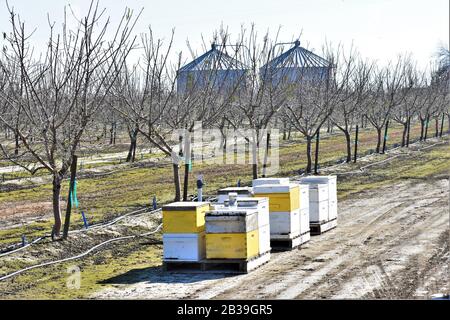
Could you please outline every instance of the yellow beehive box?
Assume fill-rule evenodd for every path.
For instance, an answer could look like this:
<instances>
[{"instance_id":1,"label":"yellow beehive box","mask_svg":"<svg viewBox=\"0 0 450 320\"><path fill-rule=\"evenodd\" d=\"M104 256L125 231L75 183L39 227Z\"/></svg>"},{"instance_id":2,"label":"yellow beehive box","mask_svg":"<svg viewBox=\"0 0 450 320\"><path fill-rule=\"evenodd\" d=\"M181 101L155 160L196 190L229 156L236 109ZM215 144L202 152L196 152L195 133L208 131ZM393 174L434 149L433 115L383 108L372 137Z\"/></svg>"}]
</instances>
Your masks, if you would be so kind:
<instances>
[{"instance_id":1,"label":"yellow beehive box","mask_svg":"<svg viewBox=\"0 0 450 320\"><path fill-rule=\"evenodd\" d=\"M162 210L163 222L163 233L197 233L205 231L205 214L210 208L209 202L175 202L170 204L163 206Z\"/></svg>"},{"instance_id":2,"label":"yellow beehive box","mask_svg":"<svg viewBox=\"0 0 450 320\"><path fill-rule=\"evenodd\" d=\"M253 187L253 191L255 196L260 197L265 197L269 198L269 208L270 212L288 212L296 210L300 207L300 202L299 198L300 194L298 184L289 184L285 185L265 185L257 186Z\"/></svg>"},{"instance_id":3,"label":"yellow beehive box","mask_svg":"<svg viewBox=\"0 0 450 320\"><path fill-rule=\"evenodd\" d=\"M206 234L206 259L248 259L259 255L259 239L258 230L245 233L216 233Z\"/></svg>"}]
</instances>

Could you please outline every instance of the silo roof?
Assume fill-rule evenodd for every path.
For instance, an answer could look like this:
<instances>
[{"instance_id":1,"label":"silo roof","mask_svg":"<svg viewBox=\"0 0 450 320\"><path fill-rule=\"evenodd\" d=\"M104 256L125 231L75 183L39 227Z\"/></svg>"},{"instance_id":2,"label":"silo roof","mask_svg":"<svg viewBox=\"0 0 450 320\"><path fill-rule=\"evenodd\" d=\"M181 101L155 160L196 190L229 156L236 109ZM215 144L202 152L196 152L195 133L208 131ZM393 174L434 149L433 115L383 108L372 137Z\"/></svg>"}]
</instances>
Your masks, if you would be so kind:
<instances>
[{"instance_id":1,"label":"silo roof","mask_svg":"<svg viewBox=\"0 0 450 320\"><path fill-rule=\"evenodd\" d=\"M208 51L194 60L179 69L179 72L188 71L199 71L215 69L218 70L243 70L247 69L244 64L237 60L233 58L224 52L218 49L216 45L212 43L212 48Z\"/></svg>"},{"instance_id":2,"label":"silo roof","mask_svg":"<svg viewBox=\"0 0 450 320\"><path fill-rule=\"evenodd\" d=\"M300 42L296 40L294 47L286 51L266 64L263 68L267 67L270 68L297 68L320 67L325 67L327 68L331 66L330 62L325 59L302 47L300 47Z\"/></svg>"}]
</instances>

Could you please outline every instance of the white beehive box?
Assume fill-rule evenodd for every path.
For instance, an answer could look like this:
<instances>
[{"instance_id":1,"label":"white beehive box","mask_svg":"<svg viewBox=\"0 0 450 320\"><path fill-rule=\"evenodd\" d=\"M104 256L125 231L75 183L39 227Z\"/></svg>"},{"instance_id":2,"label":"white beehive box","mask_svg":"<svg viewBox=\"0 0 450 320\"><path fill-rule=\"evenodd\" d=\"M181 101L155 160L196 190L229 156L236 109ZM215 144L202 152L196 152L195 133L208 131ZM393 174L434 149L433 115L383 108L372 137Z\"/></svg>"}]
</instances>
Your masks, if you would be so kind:
<instances>
[{"instance_id":1,"label":"white beehive box","mask_svg":"<svg viewBox=\"0 0 450 320\"><path fill-rule=\"evenodd\" d=\"M253 187L263 185L282 184L289 184L289 178L257 178L259 179L255 179L252 181L252 185Z\"/></svg>"},{"instance_id":2,"label":"white beehive box","mask_svg":"<svg viewBox=\"0 0 450 320\"><path fill-rule=\"evenodd\" d=\"M301 183L307 183L311 185L324 184L328 184L328 199L329 205L328 212L328 216L327 220L332 220L337 219L337 180L336 176L310 176L308 177L304 177L300 179Z\"/></svg>"},{"instance_id":3,"label":"white beehive box","mask_svg":"<svg viewBox=\"0 0 450 320\"><path fill-rule=\"evenodd\" d=\"M269 202L268 198L262 197L244 197L236 199L236 208L240 208L255 209L258 211L258 229L264 226L269 225L270 222L269 217ZM229 201L225 201L224 206L228 205Z\"/></svg>"},{"instance_id":4,"label":"white beehive box","mask_svg":"<svg viewBox=\"0 0 450 320\"><path fill-rule=\"evenodd\" d=\"M268 224L266 225L261 227L260 226L258 235L259 237L259 253L260 255L271 251L270 240L270 225Z\"/></svg>"},{"instance_id":5,"label":"white beehive box","mask_svg":"<svg viewBox=\"0 0 450 320\"><path fill-rule=\"evenodd\" d=\"M319 222L328 221L329 219L328 215L329 211L329 204L328 200L324 200L326 201L316 202L310 202L309 212L310 218L310 222L315 222L315 223Z\"/></svg>"},{"instance_id":6,"label":"white beehive box","mask_svg":"<svg viewBox=\"0 0 450 320\"><path fill-rule=\"evenodd\" d=\"M309 208L309 201L310 203L309 194L309 190L310 186L307 184L299 184L299 189L300 189L299 193L300 205L300 210L306 209Z\"/></svg>"},{"instance_id":7,"label":"white beehive box","mask_svg":"<svg viewBox=\"0 0 450 320\"><path fill-rule=\"evenodd\" d=\"M333 200L337 200L337 180L336 176L310 176L308 177L304 177L300 179L301 183L316 184L327 184L329 189L329 199L333 201Z\"/></svg>"},{"instance_id":8,"label":"white beehive box","mask_svg":"<svg viewBox=\"0 0 450 320\"><path fill-rule=\"evenodd\" d=\"M226 188L220 189L218 192L217 202L218 204L222 204L227 200L229 200L229 193L235 193L237 194L237 198L246 197L251 197L252 195L252 188L250 187L228 187Z\"/></svg>"},{"instance_id":9,"label":"white beehive box","mask_svg":"<svg viewBox=\"0 0 450 320\"><path fill-rule=\"evenodd\" d=\"M231 207L223 207L215 210L209 211L205 214L205 228L207 234L214 233L247 233L258 229L258 211L254 209L250 209Z\"/></svg>"},{"instance_id":10,"label":"white beehive box","mask_svg":"<svg viewBox=\"0 0 450 320\"><path fill-rule=\"evenodd\" d=\"M309 198L310 204L314 202L319 202L328 201L329 197L329 192L328 185L326 184L310 184L309 187Z\"/></svg>"},{"instance_id":11,"label":"white beehive box","mask_svg":"<svg viewBox=\"0 0 450 320\"><path fill-rule=\"evenodd\" d=\"M300 234L302 234L302 235L309 232L310 230L310 217L309 206L308 208L300 209L300 215L299 213L300 223Z\"/></svg>"},{"instance_id":12,"label":"white beehive box","mask_svg":"<svg viewBox=\"0 0 450 320\"><path fill-rule=\"evenodd\" d=\"M163 256L164 260L173 261L171 260L180 261L199 261L205 258L205 233L201 232L202 233L175 233L171 234L169 233L163 234Z\"/></svg>"},{"instance_id":13,"label":"white beehive box","mask_svg":"<svg viewBox=\"0 0 450 320\"><path fill-rule=\"evenodd\" d=\"M294 236L300 234L300 208L292 211L286 212L270 212L270 233L274 235L288 235L290 234Z\"/></svg>"},{"instance_id":14,"label":"white beehive box","mask_svg":"<svg viewBox=\"0 0 450 320\"><path fill-rule=\"evenodd\" d=\"M330 200L329 198L329 220L332 220L337 218L337 200Z\"/></svg>"}]
</instances>

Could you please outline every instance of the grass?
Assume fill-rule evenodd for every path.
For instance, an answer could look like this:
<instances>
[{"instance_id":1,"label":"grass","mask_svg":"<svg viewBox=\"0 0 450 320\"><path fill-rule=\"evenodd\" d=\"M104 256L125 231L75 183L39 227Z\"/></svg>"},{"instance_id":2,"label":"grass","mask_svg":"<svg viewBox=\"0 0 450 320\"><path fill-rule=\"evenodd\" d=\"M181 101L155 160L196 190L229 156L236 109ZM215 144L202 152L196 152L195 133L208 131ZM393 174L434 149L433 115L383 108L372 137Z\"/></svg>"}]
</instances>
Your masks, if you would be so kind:
<instances>
[{"instance_id":1,"label":"grass","mask_svg":"<svg viewBox=\"0 0 450 320\"><path fill-rule=\"evenodd\" d=\"M122 283L128 281L129 276L149 268L155 268L160 265L162 248L161 245L151 245L135 242L120 245L120 248L110 248L82 260L70 261L49 267L32 270L16 277L14 283L15 288L19 290L13 294L6 293L1 297L4 299L77 299L88 298L93 292L97 292L109 286L114 283ZM74 286L74 280L78 278L72 274L70 270L79 270L79 287Z\"/></svg>"}]
</instances>

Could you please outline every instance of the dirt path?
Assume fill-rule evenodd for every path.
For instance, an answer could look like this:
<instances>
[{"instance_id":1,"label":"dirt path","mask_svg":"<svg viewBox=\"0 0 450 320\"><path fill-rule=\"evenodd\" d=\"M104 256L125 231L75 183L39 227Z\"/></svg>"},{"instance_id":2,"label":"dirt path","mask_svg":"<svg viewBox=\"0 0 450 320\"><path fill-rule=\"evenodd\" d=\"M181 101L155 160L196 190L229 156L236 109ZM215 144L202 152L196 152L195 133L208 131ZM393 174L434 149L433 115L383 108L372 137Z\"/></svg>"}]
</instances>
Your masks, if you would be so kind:
<instances>
[{"instance_id":1,"label":"dirt path","mask_svg":"<svg viewBox=\"0 0 450 320\"><path fill-rule=\"evenodd\" d=\"M339 203L339 224L337 229L313 238L310 242L299 250L275 254L269 263L247 275L227 276L220 274L164 274L159 270L141 274L126 284L117 284L96 294L96 298L191 298L198 299L221 298L225 299L250 298L428 298L435 293L444 293L449 291L449 179L436 179L403 182L381 188L376 191L362 192L355 197Z\"/></svg>"}]
</instances>

